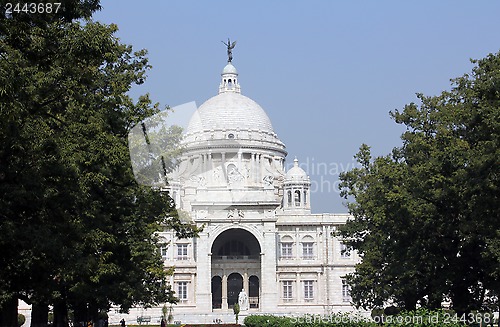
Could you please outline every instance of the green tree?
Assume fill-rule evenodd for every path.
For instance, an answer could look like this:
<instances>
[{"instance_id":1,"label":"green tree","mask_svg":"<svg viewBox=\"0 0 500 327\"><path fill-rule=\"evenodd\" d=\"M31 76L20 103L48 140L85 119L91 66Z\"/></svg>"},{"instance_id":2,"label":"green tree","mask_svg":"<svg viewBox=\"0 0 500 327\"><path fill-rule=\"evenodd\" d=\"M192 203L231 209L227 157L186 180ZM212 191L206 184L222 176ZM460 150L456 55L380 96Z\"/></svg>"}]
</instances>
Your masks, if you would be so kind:
<instances>
[{"instance_id":1,"label":"green tree","mask_svg":"<svg viewBox=\"0 0 500 327\"><path fill-rule=\"evenodd\" d=\"M390 155L372 159L368 145L363 145L356 157L361 166L340 175L342 196L352 202L348 203L349 212L355 217L338 232L349 245L361 253L362 261L348 277L351 284L353 300L360 307L379 307L389 300L411 310L418 304L430 308L439 307L444 298L450 298L456 312L467 312L481 308L486 302L488 295L498 295L500 258L498 248L500 232L499 198L500 176L500 54L490 54L486 58L472 61L476 64L472 72L454 80L452 90L433 97L418 94L420 105L412 103L390 114L395 121L406 126L406 132L402 135L403 145L394 149Z\"/></svg>"},{"instance_id":2,"label":"green tree","mask_svg":"<svg viewBox=\"0 0 500 327\"><path fill-rule=\"evenodd\" d=\"M196 236L197 228L181 222L168 195L156 189L138 185L134 180L128 150L127 135L131 128L145 118L158 112L158 105L151 102L147 95L135 102L126 94L132 85L142 83L149 68L145 50L134 52L131 46L121 44L114 34L117 29L114 25L108 26L88 20L93 12L100 8L98 1L65 1L59 13L45 14L14 13L0 16L0 202L1 211L0 232L0 326L14 326L17 322L16 306L18 297L34 305L32 325L47 325L48 305L54 306L54 324L61 327L67 323L68 309L73 309L77 320L95 318L101 309L106 310L111 303L119 304L125 311L133 305L149 305L160 302L175 302L174 294L168 287L165 270L158 252L156 232L165 229L175 229L179 237Z\"/></svg>"},{"instance_id":3,"label":"green tree","mask_svg":"<svg viewBox=\"0 0 500 327\"><path fill-rule=\"evenodd\" d=\"M235 316L235 323L238 324L239 315L240 311L240 307L238 303L235 303L233 307L233 312Z\"/></svg>"}]
</instances>

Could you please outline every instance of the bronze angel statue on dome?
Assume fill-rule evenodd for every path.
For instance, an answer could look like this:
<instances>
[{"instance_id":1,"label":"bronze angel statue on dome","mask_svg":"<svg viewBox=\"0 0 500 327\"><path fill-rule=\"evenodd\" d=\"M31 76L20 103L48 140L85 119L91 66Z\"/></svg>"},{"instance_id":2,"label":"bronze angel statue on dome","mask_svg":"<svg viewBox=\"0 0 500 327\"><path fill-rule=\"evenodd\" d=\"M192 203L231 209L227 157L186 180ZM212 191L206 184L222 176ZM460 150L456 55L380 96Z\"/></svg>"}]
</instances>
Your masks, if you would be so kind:
<instances>
[{"instance_id":1,"label":"bronze angel statue on dome","mask_svg":"<svg viewBox=\"0 0 500 327\"><path fill-rule=\"evenodd\" d=\"M231 43L229 38L228 37L228 42L226 43L223 41L221 41L227 48L228 62L231 62L232 60L232 50L235 46L236 45L236 41L235 41Z\"/></svg>"}]
</instances>

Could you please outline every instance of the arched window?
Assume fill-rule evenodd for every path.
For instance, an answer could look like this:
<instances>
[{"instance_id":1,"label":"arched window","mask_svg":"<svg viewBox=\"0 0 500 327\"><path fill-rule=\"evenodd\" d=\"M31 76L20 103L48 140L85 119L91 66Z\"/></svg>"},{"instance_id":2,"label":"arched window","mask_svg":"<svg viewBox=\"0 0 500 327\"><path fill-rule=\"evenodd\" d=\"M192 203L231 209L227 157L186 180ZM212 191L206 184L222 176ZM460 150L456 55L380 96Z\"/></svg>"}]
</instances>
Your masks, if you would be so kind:
<instances>
[{"instance_id":1,"label":"arched window","mask_svg":"<svg viewBox=\"0 0 500 327\"><path fill-rule=\"evenodd\" d=\"M233 273L228 276L227 283L227 300L229 308L233 308L234 304L238 303L238 298L239 294L243 288L243 280L242 276L238 273Z\"/></svg>"},{"instance_id":2,"label":"arched window","mask_svg":"<svg viewBox=\"0 0 500 327\"><path fill-rule=\"evenodd\" d=\"M215 309L220 309L222 306L222 278L219 276L214 276L212 279L212 308Z\"/></svg>"},{"instance_id":3,"label":"arched window","mask_svg":"<svg viewBox=\"0 0 500 327\"><path fill-rule=\"evenodd\" d=\"M292 192L290 191L288 191L288 197L287 195L288 201L288 206L292 206Z\"/></svg>"},{"instance_id":4,"label":"arched window","mask_svg":"<svg viewBox=\"0 0 500 327\"><path fill-rule=\"evenodd\" d=\"M295 190L294 195L295 193L295 206L299 206L301 205L300 203L301 199L300 190Z\"/></svg>"},{"instance_id":5,"label":"arched window","mask_svg":"<svg viewBox=\"0 0 500 327\"><path fill-rule=\"evenodd\" d=\"M259 304L259 278L253 275L249 277L249 292L248 297L249 295L249 304L250 308L258 308Z\"/></svg>"}]
</instances>

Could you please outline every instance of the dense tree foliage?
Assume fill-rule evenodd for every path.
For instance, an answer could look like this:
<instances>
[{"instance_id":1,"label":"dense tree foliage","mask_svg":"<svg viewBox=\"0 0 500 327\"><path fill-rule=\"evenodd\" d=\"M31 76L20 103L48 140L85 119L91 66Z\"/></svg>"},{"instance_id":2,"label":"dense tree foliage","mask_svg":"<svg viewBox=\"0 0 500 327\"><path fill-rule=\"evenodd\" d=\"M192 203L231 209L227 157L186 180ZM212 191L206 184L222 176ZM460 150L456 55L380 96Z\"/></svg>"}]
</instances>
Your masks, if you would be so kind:
<instances>
[{"instance_id":1,"label":"dense tree foliage","mask_svg":"<svg viewBox=\"0 0 500 327\"><path fill-rule=\"evenodd\" d=\"M13 326L17 324L17 298L33 304L33 325L46 325L48 305L54 307L54 325L65 326L69 307L73 310L77 321L91 319L114 303L126 310L133 305L176 301L165 279L167 274L157 250L156 232L166 228L176 230L180 238L196 236L197 227L181 223L169 196L153 188L137 185L133 176L127 144L127 134L134 125L159 110L145 95L135 102L126 94L132 85L143 83L148 66L145 50L134 52L131 46L121 44L114 34L118 28L90 21L91 14L100 8L98 0L67 0L58 13L45 14L24 12L5 14L5 3L1 2L0 31L0 311L0 326Z\"/></svg>"},{"instance_id":2,"label":"dense tree foliage","mask_svg":"<svg viewBox=\"0 0 500 327\"><path fill-rule=\"evenodd\" d=\"M472 72L454 80L452 89L437 96L427 97L418 93L420 104L412 103L390 114L397 123L406 125L406 131L402 136L403 146L394 149L390 155L372 158L368 146L363 145L356 157L361 167L342 174L340 188L344 197L349 200L348 209L354 217L339 233L362 257L362 261L348 278L352 286L352 296L355 304L362 307L379 307L391 302L408 309L414 309L417 304L431 308L440 307L443 300L450 300L454 309L459 312L481 309L488 305L498 308L500 256L499 248L500 226L500 52L475 61Z\"/></svg>"}]
</instances>

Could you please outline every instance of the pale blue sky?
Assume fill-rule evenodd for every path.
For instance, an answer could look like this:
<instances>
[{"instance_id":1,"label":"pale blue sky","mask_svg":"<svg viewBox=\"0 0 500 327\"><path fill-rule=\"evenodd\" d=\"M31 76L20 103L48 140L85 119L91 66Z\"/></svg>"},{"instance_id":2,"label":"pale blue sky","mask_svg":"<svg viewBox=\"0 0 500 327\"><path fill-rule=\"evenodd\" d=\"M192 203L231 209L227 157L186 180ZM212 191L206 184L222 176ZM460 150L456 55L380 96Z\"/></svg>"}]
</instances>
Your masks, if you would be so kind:
<instances>
[{"instance_id":1,"label":"pale blue sky","mask_svg":"<svg viewBox=\"0 0 500 327\"><path fill-rule=\"evenodd\" d=\"M238 70L242 93L258 102L268 114L279 137L286 145L289 153L287 163L291 165L295 155L312 177L312 212L347 212L336 189L338 170L354 165L352 157L363 142L370 145L375 155L386 155L393 147L401 144L399 137L403 129L389 118L388 112L416 100L416 91L432 96L450 88L450 79L471 71L470 58L481 58L500 49L500 1L256 1L131 1L103 0L103 10L95 15L95 19L107 23L116 23L120 29L117 35L123 43L131 44L137 49L146 48L153 67L145 84L133 90L133 96L149 92L153 100L173 107L193 100L199 105L217 93L221 70L227 62L226 49L220 40L237 40L233 62Z\"/></svg>"}]
</instances>

